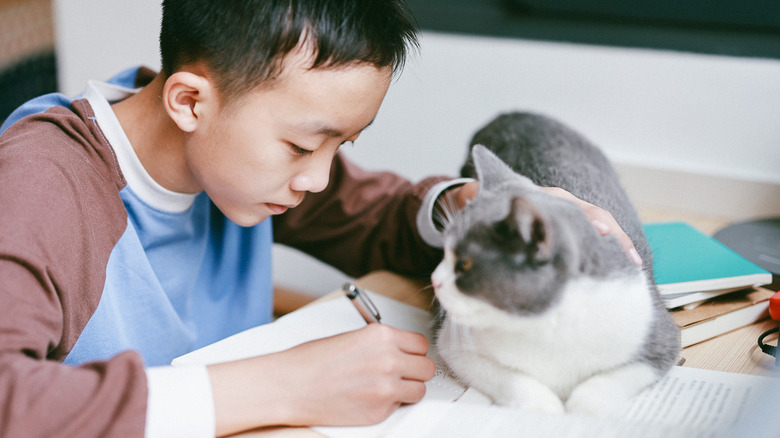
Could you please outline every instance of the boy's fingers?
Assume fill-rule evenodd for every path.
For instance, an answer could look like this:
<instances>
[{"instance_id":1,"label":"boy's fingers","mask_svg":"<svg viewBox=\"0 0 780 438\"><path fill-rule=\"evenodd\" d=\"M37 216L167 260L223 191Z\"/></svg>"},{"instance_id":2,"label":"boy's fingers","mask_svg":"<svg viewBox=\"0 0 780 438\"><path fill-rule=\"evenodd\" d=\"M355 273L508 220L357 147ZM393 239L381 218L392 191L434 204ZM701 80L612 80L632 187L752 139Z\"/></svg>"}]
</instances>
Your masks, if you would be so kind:
<instances>
[{"instance_id":1,"label":"boy's fingers","mask_svg":"<svg viewBox=\"0 0 780 438\"><path fill-rule=\"evenodd\" d=\"M467 202L475 197L479 188L479 184L476 180L471 182L467 183L460 187L457 193L456 199L459 207L462 208L466 205Z\"/></svg>"},{"instance_id":2,"label":"boy's fingers","mask_svg":"<svg viewBox=\"0 0 780 438\"><path fill-rule=\"evenodd\" d=\"M417 355L426 355L429 348L429 342L427 338L421 334L413 332L403 331L399 331L399 349L405 353Z\"/></svg>"},{"instance_id":3,"label":"boy's fingers","mask_svg":"<svg viewBox=\"0 0 780 438\"><path fill-rule=\"evenodd\" d=\"M426 391L426 387L423 382L411 380L406 380L400 383L401 385L399 401L402 403L411 404L419 402L425 395Z\"/></svg>"},{"instance_id":4,"label":"boy's fingers","mask_svg":"<svg viewBox=\"0 0 780 438\"><path fill-rule=\"evenodd\" d=\"M632 241L609 212L592 205L588 203L592 218L591 222L601 235L614 235L632 262L640 267L643 262Z\"/></svg>"},{"instance_id":5,"label":"boy's fingers","mask_svg":"<svg viewBox=\"0 0 780 438\"><path fill-rule=\"evenodd\" d=\"M609 212L603 209L576 197L567 191L559 188L542 187L543 190L555 196L572 201L580 207L588 217L595 229L602 235L612 235L616 237L631 261L640 267L644 263L635 248L632 241Z\"/></svg>"},{"instance_id":6,"label":"boy's fingers","mask_svg":"<svg viewBox=\"0 0 780 438\"><path fill-rule=\"evenodd\" d=\"M422 382L428 381L434 377L436 370L436 365L431 359L426 356L409 356L409 366L403 375L405 380L408 380Z\"/></svg>"}]
</instances>

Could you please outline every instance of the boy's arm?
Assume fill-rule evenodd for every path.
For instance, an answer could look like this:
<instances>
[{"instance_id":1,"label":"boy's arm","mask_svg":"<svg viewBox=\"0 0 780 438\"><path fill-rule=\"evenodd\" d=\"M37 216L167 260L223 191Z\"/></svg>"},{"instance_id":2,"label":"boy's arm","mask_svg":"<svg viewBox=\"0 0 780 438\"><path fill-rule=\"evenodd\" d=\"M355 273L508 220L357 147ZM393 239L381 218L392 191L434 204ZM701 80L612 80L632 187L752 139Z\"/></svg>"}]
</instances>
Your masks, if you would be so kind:
<instances>
[{"instance_id":1,"label":"boy's arm","mask_svg":"<svg viewBox=\"0 0 780 438\"><path fill-rule=\"evenodd\" d=\"M437 183L449 179L445 177L431 177L414 184L399 176L388 172L368 172L347 161L341 154L337 154L332 167L329 185L323 192L307 195L302 204L282 215L274 217L274 238L276 242L297 248L353 276L362 275L372 270L385 269L412 276L427 276L441 260L441 250L427 244L420 235L417 226L417 216L426 193Z\"/></svg>"},{"instance_id":2,"label":"boy's arm","mask_svg":"<svg viewBox=\"0 0 780 438\"><path fill-rule=\"evenodd\" d=\"M109 171L99 172L99 154L73 154L82 144L75 141L62 141L63 137L80 138L75 116L63 109L56 108L40 117L48 123L37 123L35 132L22 120L0 136L0 292L0 436L143 436L147 401L147 381L141 356L130 351L108 359L76 367L62 364L90 319L100 299L105 279L105 262L112 246L123 232L127 219ZM49 122L57 118L64 119L63 125L76 127L66 134Z\"/></svg>"},{"instance_id":3,"label":"boy's arm","mask_svg":"<svg viewBox=\"0 0 780 438\"><path fill-rule=\"evenodd\" d=\"M443 247L443 219L448 217L464 206L467 201L476 196L478 185L473 178L457 178L450 180L442 181L433 186L426 194L417 215L416 225L421 237L428 245L439 248Z\"/></svg>"},{"instance_id":4,"label":"boy's arm","mask_svg":"<svg viewBox=\"0 0 780 438\"><path fill-rule=\"evenodd\" d=\"M39 339L50 338L54 333L46 333L24 324L25 309L15 306L4 293L0 298L4 311L0 314L2 343L0 357L0 436L143 436L147 393L143 365L139 356L133 353L123 353L107 362L97 362L78 367L67 366L55 361L45 360L45 345L38 342L25 342L26 336L21 332L30 332ZM47 312L45 308L39 308L38 316ZM26 304L35 305L32 299L27 299ZM9 271L0 269L0 277Z\"/></svg>"}]
</instances>

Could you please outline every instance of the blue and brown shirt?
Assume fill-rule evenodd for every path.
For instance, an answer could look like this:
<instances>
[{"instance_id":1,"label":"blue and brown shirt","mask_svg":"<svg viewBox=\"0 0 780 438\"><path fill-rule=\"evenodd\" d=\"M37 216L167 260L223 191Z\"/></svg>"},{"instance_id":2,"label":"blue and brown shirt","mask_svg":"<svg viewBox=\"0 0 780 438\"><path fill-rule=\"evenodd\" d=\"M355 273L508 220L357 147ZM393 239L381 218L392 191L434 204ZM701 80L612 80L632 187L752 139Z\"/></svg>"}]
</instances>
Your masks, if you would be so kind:
<instances>
[{"instance_id":1,"label":"blue and brown shirt","mask_svg":"<svg viewBox=\"0 0 780 438\"><path fill-rule=\"evenodd\" d=\"M272 314L271 245L275 242L295 247L355 276L377 269L388 269L411 275L427 275L440 259L440 251L425 244L417 231L416 217L425 193L443 178L430 178L415 184L388 172L365 172L338 155L333 164L329 187L321 193L310 194L300 206L250 228L235 225L214 206L206 193L185 194L168 191L147 175L111 109L111 103L129 95L134 90L113 84L91 82L81 99L26 117L10 126L0 137L0 435L51 436L143 436L147 409L147 368L168 363L175 357L252 326L269 322ZM154 75L142 69L128 76L141 86Z\"/></svg>"}]
</instances>

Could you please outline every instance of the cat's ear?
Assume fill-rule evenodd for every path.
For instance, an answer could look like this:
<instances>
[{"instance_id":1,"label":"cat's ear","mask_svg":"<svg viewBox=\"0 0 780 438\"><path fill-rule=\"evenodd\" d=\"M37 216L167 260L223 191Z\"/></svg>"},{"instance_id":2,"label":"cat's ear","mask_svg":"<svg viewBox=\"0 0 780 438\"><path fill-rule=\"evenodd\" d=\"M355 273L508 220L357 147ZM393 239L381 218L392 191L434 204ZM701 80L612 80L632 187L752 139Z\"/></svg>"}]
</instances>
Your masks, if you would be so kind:
<instances>
[{"instance_id":1,"label":"cat's ear","mask_svg":"<svg viewBox=\"0 0 780 438\"><path fill-rule=\"evenodd\" d=\"M511 201L510 211L504 221L504 226L513 231L521 239L527 252L531 256L538 261L548 260L552 252L552 244L548 221L532 204L522 197L514 197Z\"/></svg>"},{"instance_id":2,"label":"cat's ear","mask_svg":"<svg viewBox=\"0 0 780 438\"><path fill-rule=\"evenodd\" d=\"M490 190L497 185L503 183L517 175L509 166L485 146L477 144L472 147L472 157L479 182L480 182L480 189Z\"/></svg>"}]
</instances>

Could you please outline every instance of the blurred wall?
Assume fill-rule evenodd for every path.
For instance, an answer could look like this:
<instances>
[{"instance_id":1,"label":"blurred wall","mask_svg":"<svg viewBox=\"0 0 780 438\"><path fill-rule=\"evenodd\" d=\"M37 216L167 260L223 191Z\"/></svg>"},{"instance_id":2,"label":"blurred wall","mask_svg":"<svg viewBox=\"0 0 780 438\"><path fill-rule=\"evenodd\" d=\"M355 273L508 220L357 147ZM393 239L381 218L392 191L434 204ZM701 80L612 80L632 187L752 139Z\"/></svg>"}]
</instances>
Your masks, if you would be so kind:
<instances>
[{"instance_id":1,"label":"blurred wall","mask_svg":"<svg viewBox=\"0 0 780 438\"><path fill-rule=\"evenodd\" d=\"M465 157L466 145L473 132L500 112L520 109L546 113L567 122L602 147L628 178L641 174L629 182L636 203L648 199L681 209L696 208L699 201L712 201L700 208L735 219L758 214L780 214L780 122L780 60L691 54L681 52L569 44L424 32L421 53L410 60L405 71L393 84L376 121L346 153L363 166L374 169L389 169L415 180L430 174L455 174ZM158 68L157 35L160 14L158 1L55 0L57 48L61 89L70 95L79 92L88 78L105 78L130 65L141 63ZM279 248L275 261L276 283L314 293L323 293L339 287L344 276L320 264L301 259L294 252ZM747 184L745 190L723 197L724 190L708 191L708 187L734 187L734 182ZM759 191L753 203L770 209L749 210L738 204ZM669 179L669 173L694 179Z\"/></svg>"},{"instance_id":2,"label":"blurred wall","mask_svg":"<svg viewBox=\"0 0 780 438\"><path fill-rule=\"evenodd\" d=\"M17 107L27 100L38 95L56 91L57 85L56 64L55 60L53 18L51 0L0 0L0 124Z\"/></svg>"}]
</instances>

